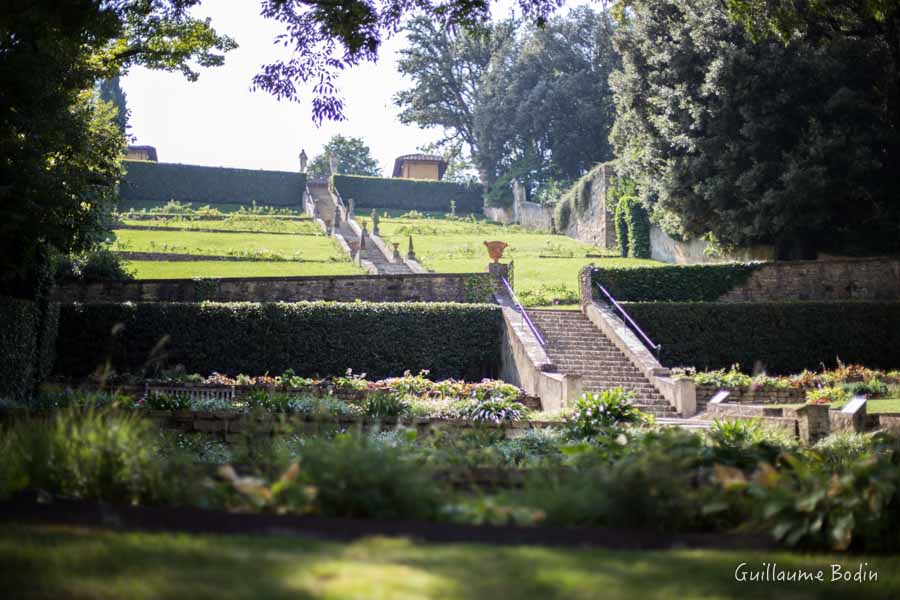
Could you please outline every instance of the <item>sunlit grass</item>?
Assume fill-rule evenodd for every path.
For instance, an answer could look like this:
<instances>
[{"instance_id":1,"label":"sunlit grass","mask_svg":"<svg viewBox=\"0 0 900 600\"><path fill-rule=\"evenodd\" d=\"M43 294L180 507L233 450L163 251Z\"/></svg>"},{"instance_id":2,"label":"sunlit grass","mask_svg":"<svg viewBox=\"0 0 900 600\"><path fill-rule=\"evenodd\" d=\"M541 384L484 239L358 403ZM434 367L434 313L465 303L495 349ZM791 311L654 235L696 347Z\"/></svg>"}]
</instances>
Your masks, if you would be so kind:
<instances>
[{"instance_id":1,"label":"sunlit grass","mask_svg":"<svg viewBox=\"0 0 900 600\"><path fill-rule=\"evenodd\" d=\"M248 599L389 599L496 600L502 598L551 600L592 598L654 600L749 598L829 598L882 599L900 596L900 560L896 557L809 555L769 552L680 550L647 552L467 544L427 544L400 538L370 538L348 543L321 542L302 538L129 533L47 526L7 526L0 528L0 588L8 598L72 598L123 599L178 598L227 600ZM755 583L735 581L735 569L741 562L763 570L762 562L776 563L779 569L824 570L826 581L819 583ZM863 562L878 573L878 582L860 583L830 582L832 563L853 571Z\"/></svg>"},{"instance_id":2,"label":"sunlit grass","mask_svg":"<svg viewBox=\"0 0 900 600\"><path fill-rule=\"evenodd\" d=\"M236 277L316 276L323 275L349 275L364 274L364 272L351 262L302 262L280 261L275 262L247 261L126 261L126 268L134 273L137 279L215 278Z\"/></svg>"}]
</instances>

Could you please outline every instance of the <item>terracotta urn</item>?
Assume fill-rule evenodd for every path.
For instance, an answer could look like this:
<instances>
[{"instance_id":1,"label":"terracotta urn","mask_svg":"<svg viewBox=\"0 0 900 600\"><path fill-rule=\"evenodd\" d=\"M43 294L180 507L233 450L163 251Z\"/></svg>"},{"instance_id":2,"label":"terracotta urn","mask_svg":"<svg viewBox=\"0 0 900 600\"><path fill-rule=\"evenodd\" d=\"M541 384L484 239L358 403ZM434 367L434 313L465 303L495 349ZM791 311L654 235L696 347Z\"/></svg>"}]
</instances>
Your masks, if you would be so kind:
<instances>
[{"instance_id":1,"label":"terracotta urn","mask_svg":"<svg viewBox=\"0 0 900 600\"><path fill-rule=\"evenodd\" d=\"M508 245L507 243L500 241L484 241L484 245L487 247L490 258L496 263L502 258L504 250Z\"/></svg>"}]
</instances>

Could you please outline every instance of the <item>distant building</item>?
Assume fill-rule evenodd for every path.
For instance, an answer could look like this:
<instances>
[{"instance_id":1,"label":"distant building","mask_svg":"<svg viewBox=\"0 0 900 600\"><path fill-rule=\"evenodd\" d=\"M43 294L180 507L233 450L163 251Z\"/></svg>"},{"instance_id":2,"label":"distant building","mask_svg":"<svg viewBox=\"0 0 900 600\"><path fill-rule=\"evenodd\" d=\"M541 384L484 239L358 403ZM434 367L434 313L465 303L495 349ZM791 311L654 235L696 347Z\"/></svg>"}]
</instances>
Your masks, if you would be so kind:
<instances>
[{"instance_id":1,"label":"distant building","mask_svg":"<svg viewBox=\"0 0 900 600\"><path fill-rule=\"evenodd\" d=\"M447 168L447 161L440 156L423 154L411 154L398 157L395 161L393 172L393 177L400 178L434 180L441 180Z\"/></svg>"},{"instance_id":2,"label":"distant building","mask_svg":"<svg viewBox=\"0 0 900 600\"><path fill-rule=\"evenodd\" d=\"M158 162L157 152L154 146L140 145L129 145L126 151L125 158L128 160L138 160Z\"/></svg>"}]
</instances>

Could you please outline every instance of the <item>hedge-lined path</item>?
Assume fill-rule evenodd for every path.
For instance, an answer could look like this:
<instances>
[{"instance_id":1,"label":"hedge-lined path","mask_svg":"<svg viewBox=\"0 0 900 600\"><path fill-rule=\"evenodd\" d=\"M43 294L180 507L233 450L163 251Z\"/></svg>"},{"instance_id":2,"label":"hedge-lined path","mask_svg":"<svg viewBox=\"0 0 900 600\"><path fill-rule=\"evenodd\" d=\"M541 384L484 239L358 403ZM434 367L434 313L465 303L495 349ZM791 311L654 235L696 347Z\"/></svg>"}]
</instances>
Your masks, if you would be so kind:
<instances>
[{"instance_id":1,"label":"hedge-lined path","mask_svg":"<svg viewBox=\"0 0 900 600\"><path fill-rule=\"evenodd\" d=\"M635 406L644 411L658 417L671 418L678 416L676 411L643 374L585 315L578 311L528 309L528 313L547 342L546 353L562 374L581 374L584 392L596 392L619 387L634 391L636 395Z\"/></svg>"}]
</instances>

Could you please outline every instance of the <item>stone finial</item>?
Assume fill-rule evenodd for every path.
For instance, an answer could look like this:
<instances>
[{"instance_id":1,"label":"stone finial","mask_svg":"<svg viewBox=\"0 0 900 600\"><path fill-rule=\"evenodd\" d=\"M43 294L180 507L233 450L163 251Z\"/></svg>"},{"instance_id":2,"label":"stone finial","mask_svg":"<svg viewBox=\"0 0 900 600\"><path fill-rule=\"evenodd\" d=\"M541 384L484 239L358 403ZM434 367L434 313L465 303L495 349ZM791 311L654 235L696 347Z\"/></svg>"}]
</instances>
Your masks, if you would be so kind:
<instances>
[{"instance_id":1,"label":"stone finial","mask_svg":"<svg viewBox=\"0 0 900 600\"><path fill-rule=\"evenodd\" d=\"M396 262L401 261L401 256L399 250L399 242L394 242L392 243L393 247L393 260Z\"/></svg>"},{"instance_id":2,"label":"stone finial","mask_svg":"<svg viewBox=\"0 0 900 600\"><path fill-rule=\"evenodd\" d=\"M408 244L407 259L412 260L416 260L416 256L414 251L413 240L411 234L408 239Z\"/></svg>"},{"instance_id":3,"label":"stone finial","mask_svg":"<svg viewBox=\"0 0 900 600\"><path fill-rule=\"evenodd\" d=\"M300 166L300 173L307 173L307 166L308 158L306 152L305 154L305 149L301 149L299 156Z\"/></svg>"},{"instance_id":4,"label":"stone finial","mask_svg":"<svg viewBox=\"0 0 900 600\"><path fill-rule=\"evenodd\" d=\"M377 209L373 208L371 215L373 226L372 234L376 236L380 236L379 225L380 219L378 214Z\"/></svg>"}]
</instances>

